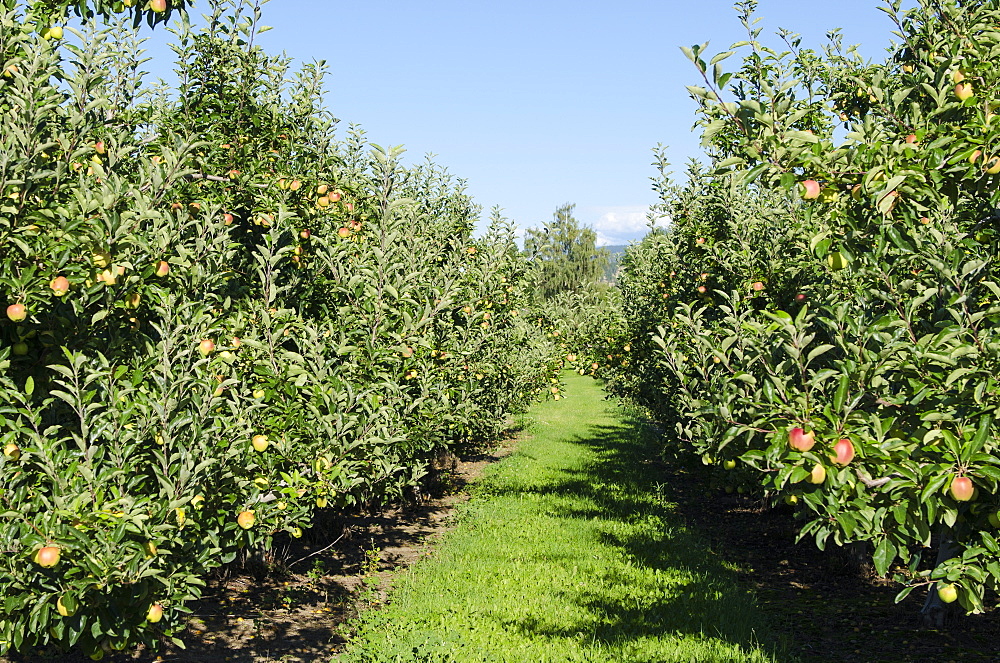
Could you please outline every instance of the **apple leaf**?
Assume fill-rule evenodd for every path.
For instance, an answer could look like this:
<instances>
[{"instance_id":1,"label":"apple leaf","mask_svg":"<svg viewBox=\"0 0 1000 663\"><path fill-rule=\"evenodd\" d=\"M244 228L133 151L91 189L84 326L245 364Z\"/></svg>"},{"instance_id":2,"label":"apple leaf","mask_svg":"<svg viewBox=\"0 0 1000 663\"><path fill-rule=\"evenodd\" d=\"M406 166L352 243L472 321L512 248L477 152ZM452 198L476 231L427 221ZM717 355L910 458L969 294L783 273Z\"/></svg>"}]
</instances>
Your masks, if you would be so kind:
<instances>
[{"instance_id":1,"label":"apple leaf","mask_svg":"<svg viewBox=\"0 0 1000 663\"><path fill-rule=\"evenodd\" d=\"M888 538L885 538L880 541L875 550L873 556L873 562L877 573L882 577L886 576L889 567L896 556L896 548Z\"/></svg>"}]
</instances>

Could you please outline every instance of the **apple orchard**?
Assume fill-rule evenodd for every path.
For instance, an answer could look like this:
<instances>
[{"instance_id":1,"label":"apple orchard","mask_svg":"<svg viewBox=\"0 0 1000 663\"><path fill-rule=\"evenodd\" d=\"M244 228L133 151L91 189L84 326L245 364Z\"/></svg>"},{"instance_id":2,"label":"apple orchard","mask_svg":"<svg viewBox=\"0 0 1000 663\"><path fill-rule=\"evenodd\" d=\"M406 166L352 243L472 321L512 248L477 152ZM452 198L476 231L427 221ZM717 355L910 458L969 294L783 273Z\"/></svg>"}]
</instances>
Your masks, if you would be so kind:
<instances>
[{"instance_id":1,"label":"apple orchard","mask_svg":"<svg viewBox=\"0 0 1000 663\"><path fill-rule=\"evenodd\" d=\"M640 406L664 432L663 447L696 455L714 472L713 482L794 512L802 534L820 547L852 545L906 594L926 589L925 621L940 625L949 603L977 612L1000 581L998 404L1000 365L1000 118L1000 7L923 1L910 11L886 4L901 41L882 63L866 62L836 38L822 55L790 39L777 51L760 42L750 1L737 5L748 39L711 58L698 46L684 49L701 81L691 88L710 165L690 167L685 184L671 182L658 149L657 214L673 221L628 249L614 290L605 295L584 292L543 307L533 295L532 267L498 212L483 237L472 237L480 211L458 181L432 162L404 167L398 149L369 144L358 128L341 129L323 105L324 64L290 70L289 61L250 45L263 26L255 3L208 2L205 31L182 26L175 46L178 89L149 89L142 80L140 33L188 11L180 0L6 2L0 10L0 375L0 654L43 647L78 648L91 656L175 638L211 571L282 537L301 537L317 510L377 505L404 496L440 451L496 439L508 418L540 398L560 398L563 367L601 377L612 395Z\"/></svg>"},{"instance_id":2,"label":"apple orchard","mask_svg":"<svg viewBox=\"0 0 1000 663\"><path fill-rule=\"evenodd\" d=\"M702 81L687 89L699 105L698 123L712 164L690 169L684 186L661 177L659 213L673 219L668 231L655 231L627 253L619 280L623 305L596 316L578 343L581 367L598 360L611 393L639 402L668 433L664 444L692 451L717 471L716 483L793 506L802 536L819 545L851 545L900 586L899 601L914 589L927 589L924 622L939 626L950 601L969 611L983 611L984 593L1000 584L998 411L1000 356L1000 213L1000 77L994 64L1000 54L999 3L920 2L905 13L895 1L882 7L895 25L899 42L884 62L868 63L834 36L823 54L803 48L793 36L777 51L760 42L752 1L737 5L748 38L712 57L700 45L684 50ZM734 57L743 58L733 72L724 67Z\"/></svg>"},{"instance_id":3,"label":"apple orchard","mask_svg":"<svg viewBox=\"0 0 1000 663\"><path fill-rule=\"evenodd\" d=\"M176 47L180 87L165 94L144 88L140 73L139 23L156 24L185 9L178 2L95 1L0 8L0 256L0 448L0 546L0 652L77 647L90 656L173 637L182 627L186 604L200 596L208 572L235 559L239 550L268 547L276 537L300 537L317 510L380 504L420 481L431 458L443 449L496 438L508 417L540 397L559 398L563 348L529 307L526 263L514 243L512 226L497 215L484 237L471 237L480 210L453 179L432 162L404 168L397 150L368 144L357 129L335 134L335 121L321 106L324 71L320 64L291 71L286 60L247 46L262 27L254 3L209 2L206 32L185 32ZM82 14L79 31L65 26L68 8Z\"/></svg>"}]
</instances>

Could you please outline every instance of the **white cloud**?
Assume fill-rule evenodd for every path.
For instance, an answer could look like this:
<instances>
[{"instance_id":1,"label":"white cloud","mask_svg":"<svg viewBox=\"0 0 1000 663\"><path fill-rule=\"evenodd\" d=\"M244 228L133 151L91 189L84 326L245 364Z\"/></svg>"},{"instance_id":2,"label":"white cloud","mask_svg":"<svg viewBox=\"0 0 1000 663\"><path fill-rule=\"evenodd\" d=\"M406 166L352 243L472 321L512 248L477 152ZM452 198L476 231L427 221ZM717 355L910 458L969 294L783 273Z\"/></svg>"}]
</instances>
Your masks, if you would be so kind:
<instances>
[{"instance_id":1,"label":"white cloud","mask_svg":"<svg viewBox=\"0 0 1000 663\"><path fill-rule=\"evenodd\" d=\"M574 214L582 225L592 227L597 235L596 246L624 245L641 240L649 232L648 207L644 206L600 206L575 209ZM515 232L518 245L523 247L525 228L518 225ZM668 227L670 217L659 217L653 224L657 227Z\"/></svg>"},{"instance_id":2,"label":"white cloud","mask_svg":"<svg viewBox=\"0 0 1000 663\"><path fill-rule=\"evenodd\" d=\"M649 228L648 214L650 209L646 206L605 206L601 207L587 207L578 211L577 216L583 224L592 226L597 234L599 246L612 245L622 245L642 239L648 232ZM655 225L663 227L667 224L668 220L661 217Z\"/></svg>"}]
</instances>

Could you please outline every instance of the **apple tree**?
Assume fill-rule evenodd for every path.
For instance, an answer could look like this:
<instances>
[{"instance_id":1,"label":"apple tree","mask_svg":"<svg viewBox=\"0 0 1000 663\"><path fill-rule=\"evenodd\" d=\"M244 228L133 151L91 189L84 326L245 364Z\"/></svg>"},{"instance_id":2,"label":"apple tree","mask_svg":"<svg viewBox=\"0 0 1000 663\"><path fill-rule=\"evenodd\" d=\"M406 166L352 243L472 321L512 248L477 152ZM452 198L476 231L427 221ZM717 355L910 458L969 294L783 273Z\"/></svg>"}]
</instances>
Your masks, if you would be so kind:
<instances>
[{"instance_id":1,"label":"apple tree","mask_svg":"<svg viewBox=\"0 0 1000 663\"><path fill-rule=\"evenodd\" d=\"M924 3L904 12L896 2L884 7L902 39L883 63L868 64L835 37L823 56L802 47L796 36L783 33L783 51L762 45L750 2L739 5L749 39L706 61L703 45L686 50L704 81L688 89L700 105L699 120L712 161L710 172L695 175L686 188L660 186L675 223L669 231L652 235L627 258L623 282L627 335L638 339L644 357L617 373L612 382L651 408L687 446L709 458L733 458L760 473L760 486L773 494L794 495L806 517L801 534L825 543L866 542L878 573L893 575L903 586L900 598L916 587L930 587L927 620L940 622L936 587L957 588L957 600L966 610L981 611L984 592L1000 583L996 529L998 467L995 392L998 283L996 277L996 75L991 67L998 9L988 4ZM724 72L724 61L742 50L746 53L737 72ZM811 434L812 444L801 443L799 430Z\"/></svg>"}]
</instances>

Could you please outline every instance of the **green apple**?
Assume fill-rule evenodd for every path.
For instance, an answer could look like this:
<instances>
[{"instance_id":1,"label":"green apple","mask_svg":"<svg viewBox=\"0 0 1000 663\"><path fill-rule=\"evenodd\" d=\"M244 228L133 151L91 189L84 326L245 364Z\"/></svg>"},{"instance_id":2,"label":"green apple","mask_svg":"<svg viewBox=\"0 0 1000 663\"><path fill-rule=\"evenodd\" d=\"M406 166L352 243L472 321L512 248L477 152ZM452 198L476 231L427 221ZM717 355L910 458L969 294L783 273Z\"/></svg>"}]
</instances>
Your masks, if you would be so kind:
<instances>
[{"instance_id":1,"label":"green apple","mask_svg":"<svg viewBox=\"0 0 1000 663\"><path fill-rule=\"evenodd\" d=\"M71 595L62 595L57 600L57 612L64 617L70 617L74 615L78 608L77 602Z\"/></svg>"},{"instance_id":2,"label":"green apple","mask_svg":"<svg viewBox=\"0 0 1000 663\"><path fill-rule=\"evenodd\" d=\"M811 471L809 476L807 479L810 483L817 484L822 484L826 478L826 468L820 464L816 464Z\"/></svg>"},{"instance_id":3,"label":"green apple","mask_svg":"<svg viewBox=\"0 0 1000 663\"><path fill-rule=\"evenodd\" d=\"M940 600L945 603L952 603L958 599L958 588L952 583L945 583L939 582L937 585L937 593Z\"/></svg>"},{"instance_id":4,"label":"green apple","mask_svg":"<svg viewBox=\"0 0 1000 663\"><path fill-rule=\"evenodd\" d=\"M162 617L163 613L163 608L161 604L157 603L150 606L147 612L146 621L150 623L156 623L160 621Z\"/></svg>"},{"instance_id":5,"label":"green apple","mask_svg":"<svg viewBox=\"0 0 1000 663\"><path fill-rule=\"evenodd\" d=\"M844 269L848 266L849 262L848 258L842 253L836 251L828 254L827 257L827 261L830 268L836 271Z\"/></svg>"}]
</instances>

